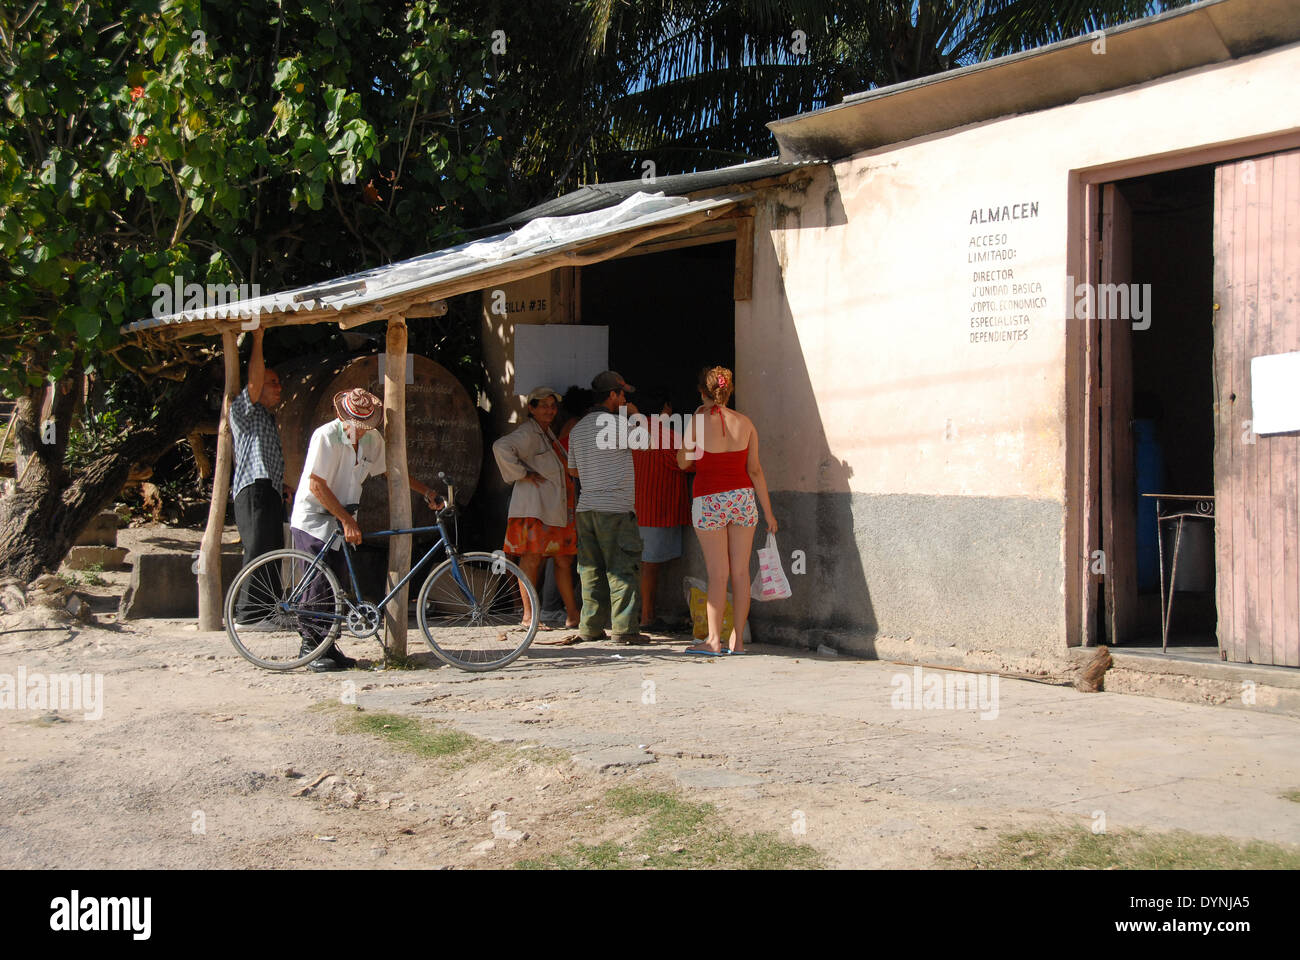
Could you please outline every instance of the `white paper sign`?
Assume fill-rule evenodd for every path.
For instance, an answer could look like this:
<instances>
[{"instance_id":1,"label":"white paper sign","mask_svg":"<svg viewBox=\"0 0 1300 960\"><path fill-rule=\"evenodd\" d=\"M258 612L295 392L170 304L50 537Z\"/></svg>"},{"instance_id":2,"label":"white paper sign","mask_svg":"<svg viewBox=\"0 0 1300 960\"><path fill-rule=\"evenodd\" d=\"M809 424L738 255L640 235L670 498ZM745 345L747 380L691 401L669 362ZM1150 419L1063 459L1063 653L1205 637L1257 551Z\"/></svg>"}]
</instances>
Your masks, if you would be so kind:
<instances>
[{"instance_id":1,"label":"white paper sign","mask_svg":"<svg viewBox=\"0 0 1300 960\"><path fill-rule=\"evenodd\" d=\"M1300 351L1282 354L1254 357L1251 361L1252 432L1256 434L1273 434L1300 430Z\"/></svg>"},{"instance_id":2,"label":"white paper sign","mask_svg":"<svg viewBox=\"0 0 1300 960\"><path fill-rule=\"evenodd\" d=\"M522 397L538 386L547 386L563 394L573 384L589 389L592 378L608 368L608 327L571 324L515 324L514 329L514 392Z\"/></svg>"},{"instance_id":3,"label":"white paper sign","mask_svg":"<svg viewBox=\"0 0 1300 960\"><path fill-rule=\"evenodd\" d=\"M414 354L407 353L406 360L405 384L414 384ZM381 352L378 356L378 378L381 384L385 377L387 355Z\"/></svg>"}]
</instances>

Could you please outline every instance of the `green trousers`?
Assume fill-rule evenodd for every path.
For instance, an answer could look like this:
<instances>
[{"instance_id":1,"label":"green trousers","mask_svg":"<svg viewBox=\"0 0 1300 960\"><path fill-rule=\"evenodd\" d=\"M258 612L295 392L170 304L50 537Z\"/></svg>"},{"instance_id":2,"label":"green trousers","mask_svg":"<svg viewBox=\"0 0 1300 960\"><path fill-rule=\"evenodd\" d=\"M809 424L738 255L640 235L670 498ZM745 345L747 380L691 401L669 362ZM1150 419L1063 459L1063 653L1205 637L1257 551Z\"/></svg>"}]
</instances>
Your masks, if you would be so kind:
<instances>
[{"instance_id":1,"label":"green trousers","mask_svg":"<svg viewBox=\"0 0 1300 960\"><path fill-rule=\"evenodd\" d=\"M579 634L588 638L598 638L606 627L611 627L613 635L635 634L639 632L641 600L639 591L640 561L643 546L634 512L619 513L580 511L575 515L578 538L577 562L582 588L582 605Z\"/></svg>"}]
</instances>

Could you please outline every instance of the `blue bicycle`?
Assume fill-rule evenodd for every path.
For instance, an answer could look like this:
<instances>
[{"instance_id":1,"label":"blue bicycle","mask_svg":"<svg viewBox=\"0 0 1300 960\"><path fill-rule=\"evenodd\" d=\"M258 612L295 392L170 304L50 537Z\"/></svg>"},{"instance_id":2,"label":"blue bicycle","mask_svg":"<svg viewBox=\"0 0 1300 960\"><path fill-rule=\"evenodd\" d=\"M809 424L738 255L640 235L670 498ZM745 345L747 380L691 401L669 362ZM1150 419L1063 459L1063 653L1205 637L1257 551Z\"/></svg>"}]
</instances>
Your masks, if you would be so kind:
<instances>
[{"instance_id":1,"label":"blue bicycle","mask_svg":"<svg viewBox=\"0 0 1300 960\"><path fill-rule=\"evenodd\" d=\"M378 604L361 599L350 546L337 528L317 555L293 549L271 551L244 567L232 583L224 602L228 637L241 655L256 665L270 670L289 670L305 666L322 656L345 630L356 639L382 638L383 612L401 590L441 549L447 552L445 561L433 568L417 594L416 610L419 627L434 654L445 663L469 671L487 671L503 667L524 654L538 630L536 617L524 623L524 610L540 611L536 590L522 570L501 553L460 552L446 530L445 520L455 509L451 502L437 514L434 526L377 531L364 536L369 539L438 531L438 540ZM345 593L325 558L336 542L340 544L351 584L351 594ZM307 655L301 653L312 640L318 641ZM243 591L247 594L237 613L237 601Z\"/></svg>"}]
</instances>

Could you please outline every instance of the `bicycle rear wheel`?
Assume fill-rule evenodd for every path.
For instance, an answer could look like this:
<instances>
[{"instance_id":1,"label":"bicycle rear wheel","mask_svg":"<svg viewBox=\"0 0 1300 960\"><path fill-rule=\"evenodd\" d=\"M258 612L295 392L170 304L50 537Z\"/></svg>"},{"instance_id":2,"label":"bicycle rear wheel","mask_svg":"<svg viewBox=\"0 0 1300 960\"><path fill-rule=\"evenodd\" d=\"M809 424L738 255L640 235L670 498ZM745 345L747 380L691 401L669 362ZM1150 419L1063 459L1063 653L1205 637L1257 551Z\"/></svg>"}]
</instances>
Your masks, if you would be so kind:
<instances>
[{"instance_id":1,"label":"bicycle rear wheel","mask_svg":"<svg viewBox=\"0 0 1300 960\"><path fill-rule=\"evenodd\" d=\"M500 668L512 662L528 648L537 632L537 616L540 606L535 588L517 565L497 554L478 552L447 559L431 572L421 589L418 599L418 619L425 638L435 655L448 664L468 671L481 672ZM528 625L522 625L524 609L520 586L527 591L534 617Z\"/></svg>"},{"instance_id":2,"label":"bicycle rear wheel","mask_svg":"<svg viewBox=\"0 0 1300 960\"><path fill-rule=\"evenodd\" d=\"M284 549L262 555L243 568L232 583L225 600L225 619L228 636L238 652L252 663L269 670L290 670L309 664L323 654L341 631L344 608L343 593L332 570L322 564L313 566L314 556L303 551ZM297 601L291 606L289 602L300 586L312 587L309 577L316 581L318 597L310 604ZM321 639L308 656L301 655L305 629ZM248 592L240 610L240 591Z\"/></svg>"}]
</instances>

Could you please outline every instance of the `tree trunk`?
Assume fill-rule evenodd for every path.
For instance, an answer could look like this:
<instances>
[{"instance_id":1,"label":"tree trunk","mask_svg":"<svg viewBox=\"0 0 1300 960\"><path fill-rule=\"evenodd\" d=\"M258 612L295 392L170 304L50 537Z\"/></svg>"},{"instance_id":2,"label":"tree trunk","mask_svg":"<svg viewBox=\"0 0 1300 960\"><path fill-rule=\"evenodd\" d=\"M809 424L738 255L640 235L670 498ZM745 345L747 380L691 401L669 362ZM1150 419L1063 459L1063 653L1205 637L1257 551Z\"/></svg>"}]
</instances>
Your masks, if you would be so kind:
<instances>
[{"instance_id":1,"label":"tree trunk","mask_svg":"<svg viewBox=\"0 0 1300 960\"><path fill-rule=\"evenodd\" d=\"M81 377L68 389L56 389L48 426L42 430L38 395L30 393L18 400L15 431L23 447L31 452L12 495L0 499L0 577L11 576L25 582L56 570L88 523L117 497L133 466L152 463L201 419L210 378L206 370L195 370L188 376L179 393L160 404L158 418L124 436L120 445L112 452L96 459L74 479L68 476L63 463L69 423L77 401Z\"/></svg>"},{"instance_id":2,"label":"tree trunk","mask_svg":"<svg viewBox=\"0 0 1300 960\"><path fill-rule=\"evenodd\" d=\"M201 544L197 569L198 609L199 630L216 631L222 628L224 594L221 579L221 538L232 479L233 441L230 423L230 409L239 392L239 360L235 333L230 329L222 333L224 377L224 395L218 430L217 457L208 518Z\"/></svg>"}]
</instances>

